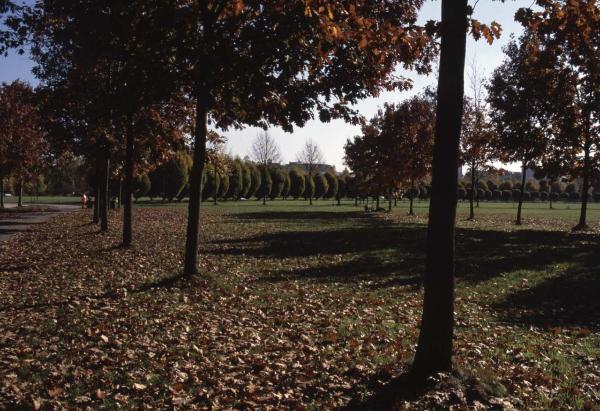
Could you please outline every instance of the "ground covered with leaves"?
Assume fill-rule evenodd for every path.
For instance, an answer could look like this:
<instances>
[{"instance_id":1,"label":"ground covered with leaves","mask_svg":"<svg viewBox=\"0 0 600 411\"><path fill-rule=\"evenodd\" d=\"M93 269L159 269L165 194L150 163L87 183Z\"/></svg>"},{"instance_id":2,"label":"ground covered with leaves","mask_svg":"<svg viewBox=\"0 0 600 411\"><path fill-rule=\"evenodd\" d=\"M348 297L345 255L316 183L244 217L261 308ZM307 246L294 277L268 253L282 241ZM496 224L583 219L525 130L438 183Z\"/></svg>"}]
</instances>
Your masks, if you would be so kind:
<instances>
[{"instance_id":1,"label":"ground covered with leaves","mask_svg":"<svg viewBox=\"0 0 600 411\"><path fill-rule=\"evenodd\" d=\"M120 219L115 212L109 233L100 234L85 211L60 216L0 246L0 408L115 408L286 409L379 408L384 402L398 409L446 408L467 409L595 409L600 399L600 239L595 231L573 234L552 220L536 220L516 231L507 220L489 215L477 222L461 221L458 228L456 374L433 377L424 388L414 389L405 377L418 335L426 228L423 219L394 214L380 216L336 207L298 210L239 209L234 212L203 211L201 275L193 280L179 279L186 219L185 210L164 207L136 209L135 248L119 249Z\"/></svg>"}]
</instances>

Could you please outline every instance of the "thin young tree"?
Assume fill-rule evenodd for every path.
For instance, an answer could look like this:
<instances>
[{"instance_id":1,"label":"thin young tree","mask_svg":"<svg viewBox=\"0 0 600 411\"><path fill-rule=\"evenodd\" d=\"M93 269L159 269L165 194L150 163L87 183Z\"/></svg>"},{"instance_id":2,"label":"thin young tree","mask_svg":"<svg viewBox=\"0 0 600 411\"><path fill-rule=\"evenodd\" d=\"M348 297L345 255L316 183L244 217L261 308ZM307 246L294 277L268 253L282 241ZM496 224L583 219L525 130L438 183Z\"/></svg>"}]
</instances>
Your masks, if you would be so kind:
<instances>
[{"instance_id":1,"label":"thin young tree","mask_svg":"<svg viewBox=\"0 0 600 411\"><path fill-rule=\"evenodd\" d=\"M307 174L308 181L313 181L318 165L324 163L324 158L322 153L319 147L312 139L307 139L301 151L297 155L297 160L302 166ZM308 200L309 198L309 204L313 206L313 194L311 191Z\"/></svg>"},{"instance_id":2,"label":"thin young tree","mask_svg":"<svg viewBox=\"0 0 600 411\"><path fill-rule=\"evenodd\" d=\"M267 131L263 131L258 134L253 143L251 150L251 156L256 163L262 168L263 172L267 172L270 166L281 162L281 152L279 146L271 135ZM266 205L266 201L267 197L270 193L265 192L268 190L263 190L262 195L263 205Z\"/></svg>"}]
</instances>

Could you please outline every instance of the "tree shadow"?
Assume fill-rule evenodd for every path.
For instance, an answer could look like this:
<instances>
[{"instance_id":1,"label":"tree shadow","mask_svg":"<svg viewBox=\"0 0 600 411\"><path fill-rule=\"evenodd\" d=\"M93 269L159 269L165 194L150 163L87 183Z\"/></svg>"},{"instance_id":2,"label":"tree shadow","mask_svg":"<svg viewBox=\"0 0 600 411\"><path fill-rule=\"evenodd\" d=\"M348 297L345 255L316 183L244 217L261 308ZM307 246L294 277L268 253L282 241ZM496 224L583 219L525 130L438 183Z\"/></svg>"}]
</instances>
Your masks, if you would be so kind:
<instances>
[{"instance_id":1,"label":"tree shadow","mask_svg":"<svg viewBox=\"0 0 600 411\"><path fill-rule=\"evenodd\" d=\"M576 327L585 328L596 331L600 330L600 318L598 314L600 310L600 268L597 254L591 253L577 259L579 263L573 268L558 276L549 278L534 287L522 289L511 293L502 301L494 305L495 309L499 311L503 320L510 323L546 328L557 327Z\"/></svg>"}]
</instances>

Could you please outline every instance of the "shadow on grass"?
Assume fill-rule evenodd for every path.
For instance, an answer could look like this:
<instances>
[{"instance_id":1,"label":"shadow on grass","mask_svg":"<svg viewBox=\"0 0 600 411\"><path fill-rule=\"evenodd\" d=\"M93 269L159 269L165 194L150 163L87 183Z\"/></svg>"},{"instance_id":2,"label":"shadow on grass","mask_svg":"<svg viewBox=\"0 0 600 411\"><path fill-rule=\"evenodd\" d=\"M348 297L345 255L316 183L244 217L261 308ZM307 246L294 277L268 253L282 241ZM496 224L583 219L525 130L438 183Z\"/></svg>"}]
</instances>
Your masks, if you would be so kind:
<instances>
[{"instance_id":1,"label":"shadow on grass","mask_svg":"<svg viewBox=\"0 0 600 411\"><path fill-rule=\"evenodd\" d=\"M233 214L234 219L280 222L287 221L301 229L266 233L248 237L213 241L210 253L217 255L244 255L266 260L259 266L260 271L274 261L274 268L268 276L263 276L259 281L272 282L307 279L322 281L353 282L359 279L370 281L373 289L404 285L419 286L425 267L426 225L411 223L395 223L358 212L280 212ZM495 307L507 319L524 324L568 324L595 327L593 312L585 307L600 307L600 270L598 266L600 239L596 234L549 231L529 229L509 231L489 230L478 228L459 228L457 232L456 271L459 282L476 286L480 283L520 270L543 271L558 264L574 264L575 269L558 278L550 278L535 288L525 291L510 291L506 302ZM349 222L350 227L344 228L334 224L326 224L322 221Z\"/></svg>"},{"instance_id":2,"label":"shadow on grass","mask_svg":"<svg viewBox=\"0 0 600 411\"><path fill-rule=\"evenodd\" d=\"M495 309L501 312L503 319L508 322L525 325L531 325L544 328L557 327L575 327L586 328L596 331L600 330L600 318L598 314L600 310L600 267L598 263L598 255L592 252L578 258L578 262L573 268L558 276L549 278L534 287L519 290L509 294L504 301L494 305Z\"/></svg>"}]
</instances>

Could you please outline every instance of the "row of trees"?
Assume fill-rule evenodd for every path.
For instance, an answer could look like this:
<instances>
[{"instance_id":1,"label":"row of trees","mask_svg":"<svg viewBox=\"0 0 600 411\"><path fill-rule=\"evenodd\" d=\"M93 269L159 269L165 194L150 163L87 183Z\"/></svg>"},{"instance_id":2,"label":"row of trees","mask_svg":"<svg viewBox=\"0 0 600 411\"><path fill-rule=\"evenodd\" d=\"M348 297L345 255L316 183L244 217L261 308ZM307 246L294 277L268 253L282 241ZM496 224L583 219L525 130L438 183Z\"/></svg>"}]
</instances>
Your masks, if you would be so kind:
<instances>
[{"instance_id":1,"label":"row of trees","mask_svg":"<svg viewBox=\"0 0 600 411\"><path fill-rule=\"evenodd\" d=\"M334 172L316 173L312 176L299 167L286 168L276 164L264 166L253 161L234 158L224 154L218 157L218 161L206 164L203 175L201 192L203 201L222 199L236 201L254 197L259 200L282 198L283 199L340 199L348 196L346 181L350 179L349 175L338 175ZM180 201L189 196L190 188L191 157L186 151L180 151L171 159L147 175L137 176L134 185L134 197L138 199L145 196L172 201L176 199Z\"/></svg>"},{"instance_id":2,"label":"row of trees","mask_svg":"<svg viewBox=\"0 0 600 411\"><path fill-rule=\"evenodd\" d=\"M470 218L474 219L474 203L482 199L507 200L515 199L519 202L516 223L522 224L522 202L539 198L554 200L563 199L581 202L580 222L574 229L586 229L587 203L600 188L600 157L598 153L598 123L589 102L593 100L589 67L579 67L587 63L579 57L560 53L574 40L569 37L558 43L551 33L540 30L542 17L523 12L518 17L525 22L536 16L533 24L518 41L512 40L505 49L506 59L494 72L490 80L486 80L473 61L469 75L471 91L463 106L460 148L460 165L466 167L471 181L458 189L458 198L470 200ZM409 191L430 177L434 134L435 102L427 89L423 94L397 105L387 105L363 128L362 134L346 144L346 162L367 188L375 186L378 192L389 190ZM502 187L488 186L480 179L497 171L492 166L493 162L518 163L522 166L521 180L518 184ZM526 181L528 169L534 170L541 182L535 183ZM561 189L567 180L568 192ZM578 185L578 194L572 189ZM421 112L416 110L420 103ZM572 183L580 180L581 184Z\"/></svg>"}]
</instances>

